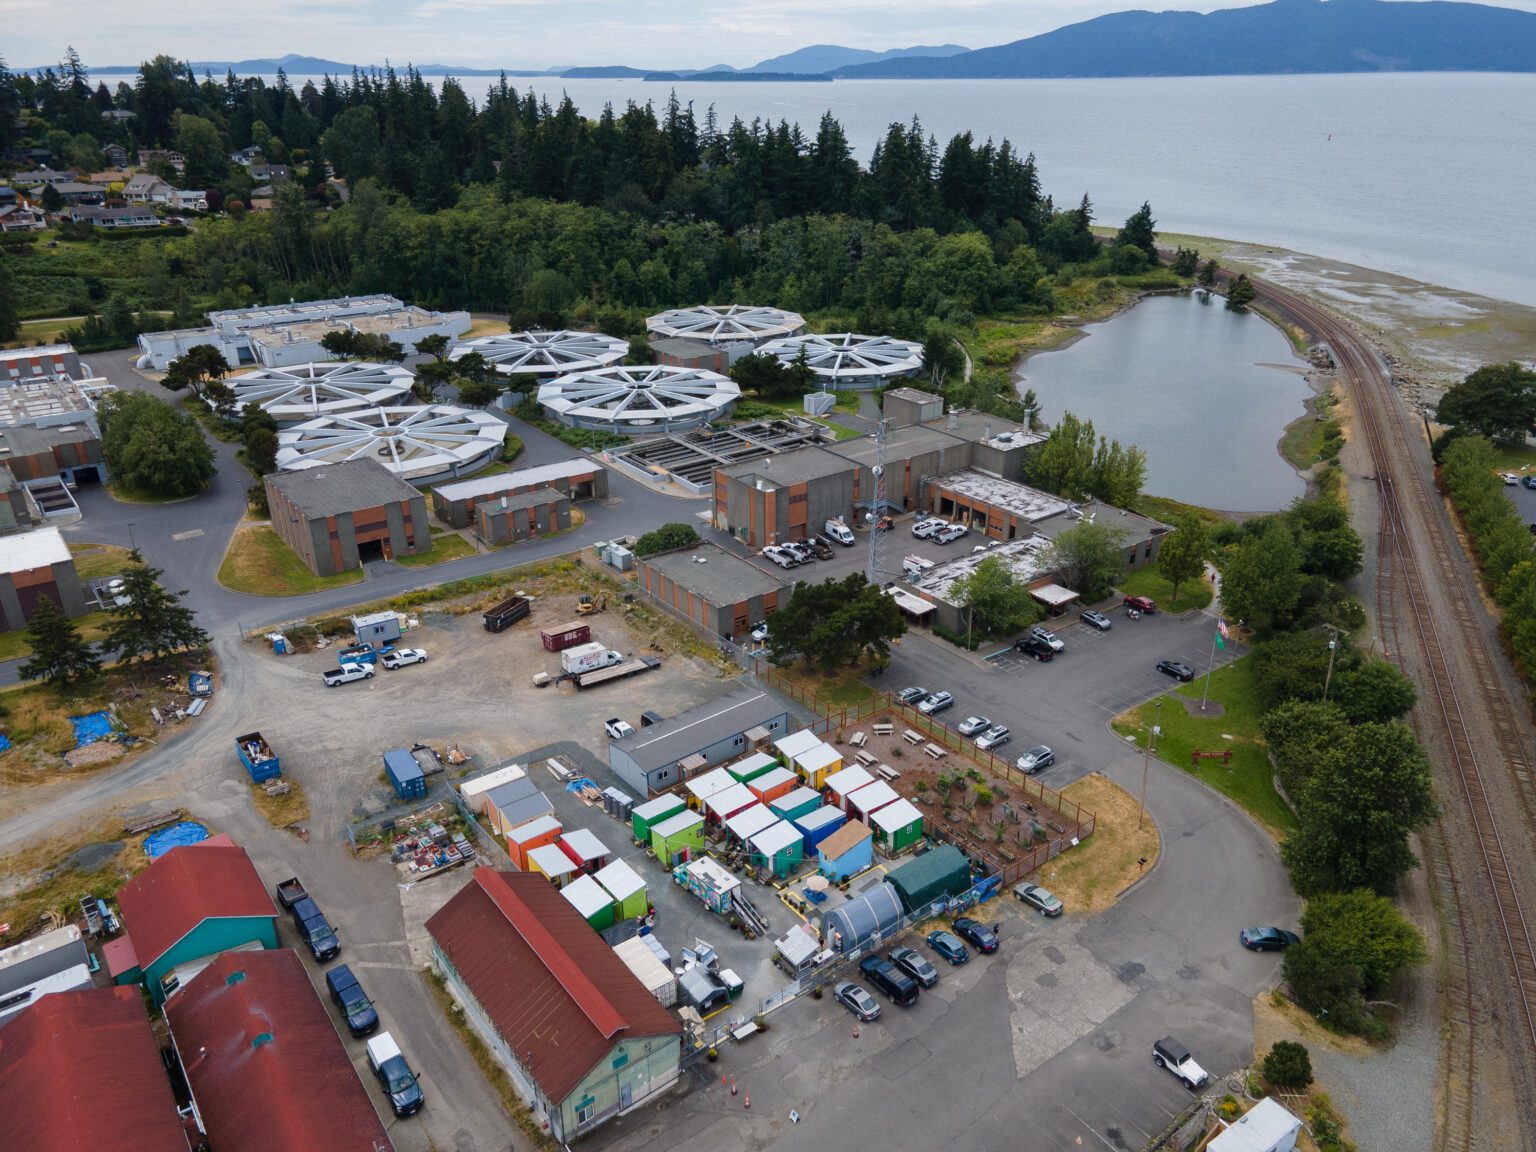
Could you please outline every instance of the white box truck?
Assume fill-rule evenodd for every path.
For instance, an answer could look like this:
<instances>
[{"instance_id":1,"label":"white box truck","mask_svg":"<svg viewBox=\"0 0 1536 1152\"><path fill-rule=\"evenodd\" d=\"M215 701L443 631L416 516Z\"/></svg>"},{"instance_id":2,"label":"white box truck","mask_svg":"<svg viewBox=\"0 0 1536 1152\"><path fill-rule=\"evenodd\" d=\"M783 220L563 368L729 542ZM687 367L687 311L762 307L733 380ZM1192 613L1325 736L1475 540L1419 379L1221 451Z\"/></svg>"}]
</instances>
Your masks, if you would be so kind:
<instances>
[{"instance_id":1,"label":"white box truck","mask_svg":"<svg viewBox=\"0 0 1536 1152\"><path fill-rule=\"evenodd\" d=\"M620 662L623 658L621 653L606 649L600 642L590 642L561 650L562 669L569 674L578 674L596 670Z\"/></svg>"}]
</instances>

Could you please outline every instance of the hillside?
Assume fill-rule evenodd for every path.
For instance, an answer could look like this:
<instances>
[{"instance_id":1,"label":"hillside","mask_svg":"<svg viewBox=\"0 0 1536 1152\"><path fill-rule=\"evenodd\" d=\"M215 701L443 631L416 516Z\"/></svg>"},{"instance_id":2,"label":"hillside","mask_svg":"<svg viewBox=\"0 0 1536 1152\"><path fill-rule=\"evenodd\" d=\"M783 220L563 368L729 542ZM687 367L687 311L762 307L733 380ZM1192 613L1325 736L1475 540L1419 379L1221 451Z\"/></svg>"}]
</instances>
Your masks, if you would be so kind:
<instances>
[{"instance_id":1,"label":"hillside","mask_svg":"<svg viewBox=\"0 0 1536 1152\"><path fill-rule=\"evenodd\" d=\"M882 52L835 45L817 44L765 60L741 71L752 73L824 73L859 64L876 64L893 60L922 57L949 57L965 53L969 50L960 45L920 46L892 49Z\"/></svg>"},{"instance_id":2,"label":"hillside","mask_svg":"<svg viewBox=\"0 0 1536 1152\"><path fill-rule=\"evenodd\" d=\"M971 78L1161 76L1402 71L1536 72L1536 14L1484 5L1449 2L1389 2L1382 0L1276 0L1268 4L1209 13L1132 11L1107 15L1023 40L945 58L903 58L837 68L833 74L842 78Z\"/></svg>"}]
</instances>

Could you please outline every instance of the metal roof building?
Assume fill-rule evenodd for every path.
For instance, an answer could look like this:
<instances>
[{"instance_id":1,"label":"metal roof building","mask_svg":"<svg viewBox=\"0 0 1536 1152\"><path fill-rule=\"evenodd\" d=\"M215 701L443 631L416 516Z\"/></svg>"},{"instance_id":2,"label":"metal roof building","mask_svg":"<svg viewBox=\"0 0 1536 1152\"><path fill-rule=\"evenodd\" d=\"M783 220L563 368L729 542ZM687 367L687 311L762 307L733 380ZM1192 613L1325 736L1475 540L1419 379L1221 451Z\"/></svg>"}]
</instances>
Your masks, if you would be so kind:
<instances>
[{"instance_id":1,"label":"metal roof building","mask_svg":"<svg viewBox=\"0 0 1536 1152\"><path fill-rule=\"evenodd\" d=\"M922 351L919 343L883 336L873 336L851 333L794 336L765 343L760 350L765 354L777 356L784 364L791 364L804 354L811 369L829 391L843 388L870 389L892 380L916 375L922 369Z\"/></svg>"},{"instance_id":2,"label":"metal roof building","mask_svg":"<svg viewBox=\"0 0 1536 1152\"><path fill-rule=\"evenodd\" d=\"M351 1060L297 953L286 949L221 954L166 1004L166 1018L191 1091L198 1120L212 1147L224 1152L307 1152L318 1147L333 1152L379 1152L393 1147Z\"/></svg>"},{"instance_id":3,"label":"metal roof building","mask_svg":"<svg viewBox=\"0 0 1536 1152\"><path fill-rule=\"evenodd\" d=\"M822 915L822 929L828 948L836 952L845 953L868 943L882 941L885 935L898 927L902 918L902 906L896 890L889 882L880 881L851 899ZM846 825L835 837L848 834L853 825Z\"/></svg>"},{"instance_id":4,"label":"metal roof building","mask_svg":"<svg viewBox=\"0 0 1536 1152\"><path fill-rule=\"evenodd\" d=\"M422 405L370 408L324 416L302 422L279 433L278 466L281 471L295 471L361 459L372 459L402 479L422 483L441 477L456 476L483 468L502 452L508 425L490 413L445 405Z\"/></svg>"},{"instance_id":5,"label":"metal roof building","mask_svg":"<svg viewBox=\"0 0 1536 1152\"><path fill-rule=\"evenodd\" d=\"M743 341L755 344L798 334L805 329L805 319L798 314L784 309L731 304L718 306L708 305L670 310L647 318L647 328L651 336L665 338L683 338L711 343L719 343Z\"/></svg>"},{"instance_id":6,"label":"metal roof building","mask_svg":"<svg viewBox=\"0 0 1536 1152\"><path fill-rule=\"evenodd\" d=\"M760 726L775 736L786 731L788 711L778 698L745 684L710 702L642 729L636 736L609 742L610 767L623 781L643 796L673 785L685 777L682 761L698 758L687 770L689 774L724 762L749 751L746 732Z\"/></svg>"},{"instance_id":7,"label":"metal roof building","mask_svg":"<svg viewBox=\"0 0 1536 1152\"><path fill-rule=\"evenodd\" d=\"M449 353L450 362L477 352L502 375L538 378L553 377L567 373L607 367L625 358L629 351L629 341L599 333L563 330L559 331L526 331L479 337L460 342Z\"/></svg>"},{"instance_id":8,"label":"metal roof building","mask_svg":"<svg viewBox=\"0 0 1536 1152\"><path fill-rule=\"evenodd\" d=\"M540 385L537 400L552 417L570 426L628 435L686 430L728 414L740 396L739 387L727 377L711 371L661 365L646 365L595 369L570 373Z\"/></svg>"},{"instance_id":9,"label":"metal roof building","mask_svg":"<svg viewBox=\"0 0 1536 1152\"><path fill-rule=\"evenodd\" d=\"M245 405L255 403L280 423L289 423L395 403L409 396L414 374L399 365L367 362L314 362L278 368L262 368L225 378L224 382L235 394L235 411L243 411Z\"/></svg>"},{"instance_id":10,"label":"metal roof building","mask_svg":"<svg viewBox=\"0 0 1536 1152\"><path fill-rule=\"evenodd\" d=\"M139 993L135 989L116 987L51 993L23 1010L0 1034L0 1101L4 1101L5 1146L27 1152L82 1152L109 1147L114 1152L186 1152L189 1147Z\"/></svg>"}]
</instances>

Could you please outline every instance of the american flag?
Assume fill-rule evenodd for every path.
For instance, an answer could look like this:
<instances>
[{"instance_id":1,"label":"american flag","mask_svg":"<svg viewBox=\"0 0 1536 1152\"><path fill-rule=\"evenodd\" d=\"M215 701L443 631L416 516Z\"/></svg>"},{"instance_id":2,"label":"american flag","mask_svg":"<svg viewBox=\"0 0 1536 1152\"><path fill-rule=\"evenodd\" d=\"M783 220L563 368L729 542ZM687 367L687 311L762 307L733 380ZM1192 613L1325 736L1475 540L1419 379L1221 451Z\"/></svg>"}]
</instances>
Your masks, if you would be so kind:
<instances>
[{"instance_id":1,"label":"american flag","mask_svg":"<svg viewBox=\"0 0 1536 1152\"><path fill-rule=\"evenodd\" d=\"M1218 618L1218 631L1223 640L1230 640L1230 631L1226 621L1222 618Z\"/></svg>"}]
</instances>

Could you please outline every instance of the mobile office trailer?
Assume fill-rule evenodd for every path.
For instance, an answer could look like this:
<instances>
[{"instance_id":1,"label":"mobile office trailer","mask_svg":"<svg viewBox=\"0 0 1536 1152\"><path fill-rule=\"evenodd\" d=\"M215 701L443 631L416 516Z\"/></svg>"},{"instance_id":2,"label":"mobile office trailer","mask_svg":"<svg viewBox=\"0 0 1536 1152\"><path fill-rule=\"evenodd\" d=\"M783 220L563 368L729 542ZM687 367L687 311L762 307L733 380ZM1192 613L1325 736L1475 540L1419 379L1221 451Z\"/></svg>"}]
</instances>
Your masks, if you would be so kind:
<instances>
[{"instance_id":1,"label":"mobile office trailer","mask_svg":"<svg viewBox=\"0 0 1536 1152\"><path fill-rule=\"evenodd\" d=\"M357 644L385 645L399 640L402 635L399 616L393 610L367 615L350 617Z\"/></svg>"}]
</instances>

